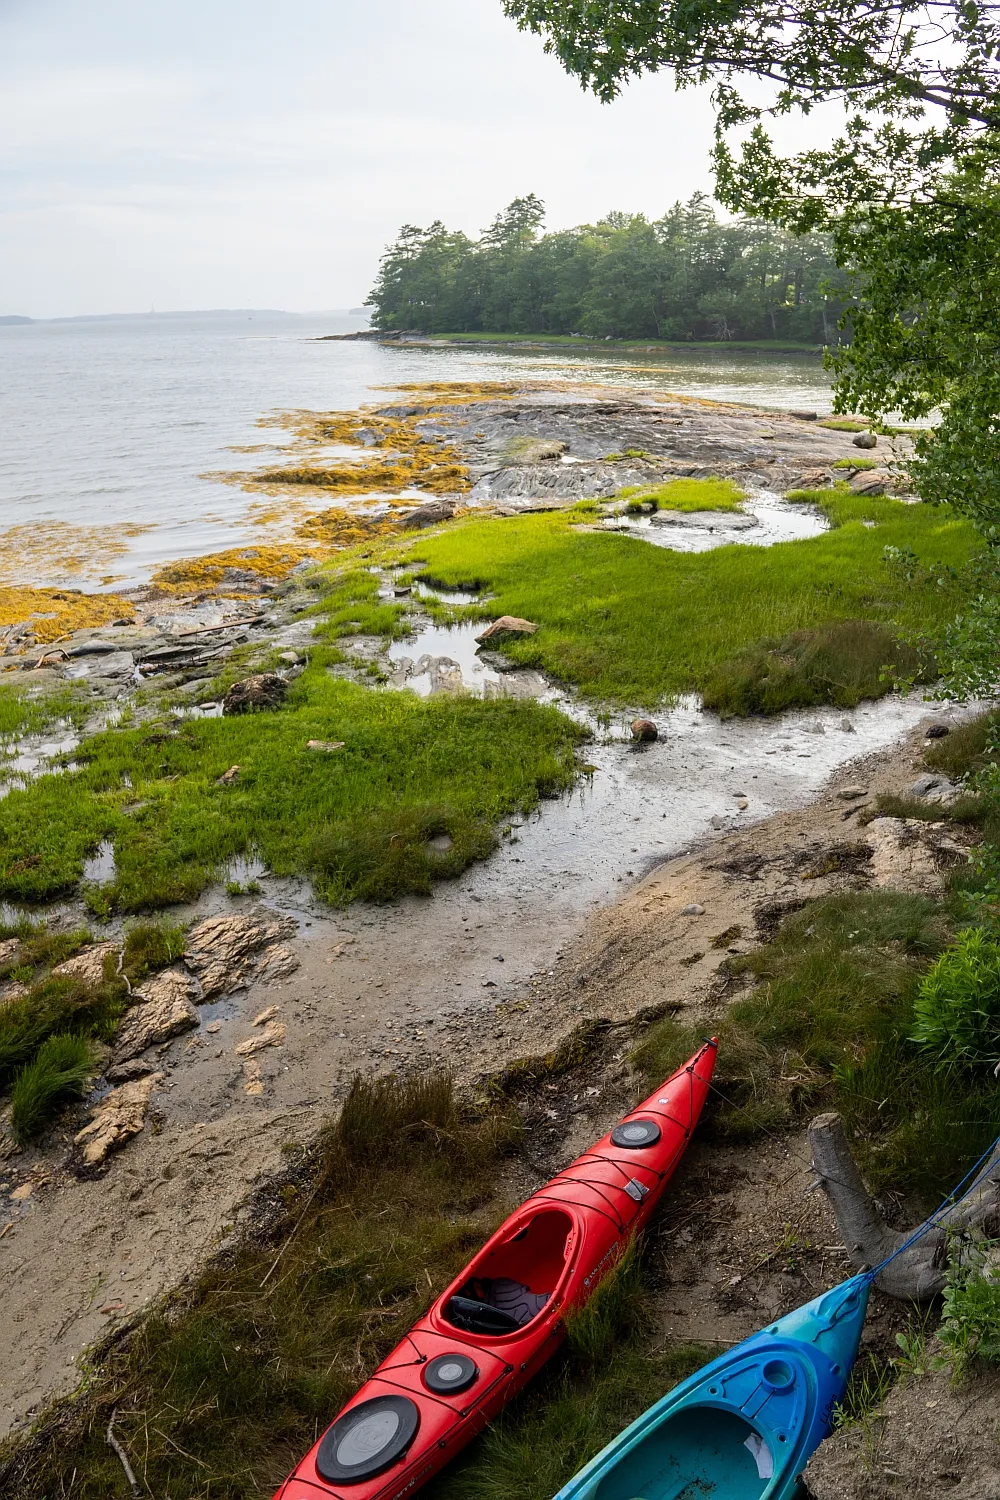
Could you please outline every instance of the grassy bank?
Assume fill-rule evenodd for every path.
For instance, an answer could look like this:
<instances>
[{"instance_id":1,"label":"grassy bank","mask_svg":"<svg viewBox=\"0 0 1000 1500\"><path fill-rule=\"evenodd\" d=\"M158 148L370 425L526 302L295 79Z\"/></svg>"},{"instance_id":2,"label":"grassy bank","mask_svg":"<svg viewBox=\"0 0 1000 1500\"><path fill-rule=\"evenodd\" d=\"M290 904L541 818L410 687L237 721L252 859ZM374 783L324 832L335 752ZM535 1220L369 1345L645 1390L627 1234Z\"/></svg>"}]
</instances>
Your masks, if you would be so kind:
<instances>
[{"instance_id":1,"label":"grassy bank","mask_svg":"<svg viewBox=\"0 0 1000 1500\"><path fill-rule=\"evenodd\" d=\"M79 771L42 777L0 801L0 894L25 901L45 899L72 888L81 878L84 860L104 839L114 842L115 880L87 893L95 912L130 911L191 899L207 886L233 856L258 854L275 873L310 875L321 895L334 903L429 890L434 878L456 874L495 846L494 826L502 816L570 785L576 773L572 751L582 732L556 710L532 703L490 702L373 692L328 674L329 653L318 650L278 711L234 717L192 720L160 730L121 727L90 738L74 755ZM309 749L308 741L344 742L336 752ZM438 851L428 840L448 834L452 847ZM235 765L240 769L224 785L219 779Z\"/></svg>"},{"instance_id":2,"label":"grassy bank","mask_svg":"<svg viewBox=\"0 0 1000 1500\"><path fill-rule=\"evenodd\" d=\"M652 338L626 340L578 337L570 334L465 332L428 335L422 340L429 344L438 343L452 345L470 344L540 346L561 346L582 349L646 352L654 350L670 353L692 350L700 352L739 352L752 351L775 354L795 354L818 355L823 350L814 343L801 343L781 340L673 341Z\"/></svg>"},{"instance_id":3,"label":"grassy bank","mask_svg":"<svg viewBox=\"0 0 1000 1500\"><path fill-rule=\"evenodd\" d=\"M58 1407L33 1441L0 1447L0 1488L25 1500L103 1500L128 1493L121 1465L105 1440L110 1419L147 1493L196 1500L259 1500L276 1486L335 1413L512 1206L498 1195L502 1155L518 1141L517 1115L502 1105L478 1114L459 1108L446 1078L356 1083L336 1126L327 1131L316 1153L271 1190L271 1230L207 1270L193 1287L112 1348L80 1396ZM427 1493L429 1500L546 1500L604 1441L648 1404L649 1390L663 1390L701 1363L707 1350L663 1347L649 1327L642 1267L631 1258L594 1308L571 1324L570 1351Z\"/></svg>"},{"instance_id":4,"label":"grassy bank","mask_svg":"<svg viewBox=\"0 0 1000 1500\"><path fill-rule=\"evenodd\" d=\"M700 554L680 554L631 538L580 529L588 510L465 522L417 542L403 554L429 582L490 592L489 613L522 616L542 625L535 636L503 647L516 662L541 668L574 685L589 699L651 706L674 694L707 689L722 712L766 710L799 702L830 701L847 705L888 690L879 675L897 653L892 630L920 631L937 625L957 608L949 570L962 568L979 546L971 527L945 510L829 490L822 499L834 529L818 537L765 548L735 545ZM877 650L862 672L823 682L824 670L815 666L801 696L786 686L778 703L746 704L744 652L788 654L799 632L818 632L845 620L878 626ZM886 560L886 546L912 555L920 575L894 567ZM912 653L901 653L907 673L913 668ZM738 682L731 691L724 680L731 674Z\"/></svg>"}]
</instances>

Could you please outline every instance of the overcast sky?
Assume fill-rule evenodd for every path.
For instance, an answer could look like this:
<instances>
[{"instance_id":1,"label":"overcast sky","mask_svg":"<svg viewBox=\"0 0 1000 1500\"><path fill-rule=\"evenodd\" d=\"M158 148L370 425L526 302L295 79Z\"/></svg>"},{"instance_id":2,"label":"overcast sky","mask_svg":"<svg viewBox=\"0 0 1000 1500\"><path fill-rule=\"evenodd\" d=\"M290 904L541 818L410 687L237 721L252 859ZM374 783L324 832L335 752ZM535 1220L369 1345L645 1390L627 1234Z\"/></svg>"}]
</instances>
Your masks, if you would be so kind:
<instances>
[{"instance_id":1,"label":"overcast sky","mask_svg":"<svg viewBox=\"0 0 1000 1500\"><path fill-rule=\"evenodd\" d=\"M0 0L0 312L46 317L81 313L253 306L305 310L358 306L370 288L380 251L402 223L442 220L475 234L514 196L534 191L546 201L551 228L592 220L613 207L658 215L673 201L710 186L711 111L704 93L675 93L667 77L641 80L611 107L595 102L503 14L498 0L140 0Z\"/></svg>"}]
</instances>

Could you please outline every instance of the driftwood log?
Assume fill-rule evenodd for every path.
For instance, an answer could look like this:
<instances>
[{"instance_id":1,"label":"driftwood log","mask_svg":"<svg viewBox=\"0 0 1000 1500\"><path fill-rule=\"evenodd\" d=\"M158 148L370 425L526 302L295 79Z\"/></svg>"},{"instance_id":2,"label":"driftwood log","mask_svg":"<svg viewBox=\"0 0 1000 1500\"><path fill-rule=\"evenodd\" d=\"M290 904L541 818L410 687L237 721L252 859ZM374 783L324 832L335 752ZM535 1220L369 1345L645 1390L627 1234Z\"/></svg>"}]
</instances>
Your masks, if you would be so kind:
<instances>
[{"instance_id":1,"label":"driftwood log","mask_svg":"<svg viewBox=\"0 0 1000 1500\"><path fill-rule=\"evenodd\" d=\"M1000 1219L1000 1145L996 1147L961 1202L941 1215L930 1230L894 1260L875 1279L875 1283L886 1295L905 1300L927 1301L944 1289L950 1244L956 1235L971 1238L995 1237ZM864 1185L852 1155L840 1116L830 1112L814 1119L807 1132L812 1155L812 1167L829 1198L849 1257L859 1271L879 1264L914 1233L890 1230Z\"/></svg>"}]
</instances>

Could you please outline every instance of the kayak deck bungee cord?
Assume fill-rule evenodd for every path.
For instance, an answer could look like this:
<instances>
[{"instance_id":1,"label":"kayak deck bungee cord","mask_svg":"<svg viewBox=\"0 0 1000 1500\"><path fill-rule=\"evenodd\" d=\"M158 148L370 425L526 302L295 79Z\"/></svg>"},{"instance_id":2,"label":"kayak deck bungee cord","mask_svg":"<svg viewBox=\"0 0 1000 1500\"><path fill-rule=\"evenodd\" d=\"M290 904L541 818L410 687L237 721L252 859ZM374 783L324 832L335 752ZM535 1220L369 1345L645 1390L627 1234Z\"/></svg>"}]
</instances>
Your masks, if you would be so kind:
<instances>
[{"instance_id":1,"label":"kayak deck bungee cord","mask_svg":"<svg viewBox=\"0 0 1000 1500\"><path fill-rule=\"evenodd\" d=\"M585 1302L653 1212L689 1142L702 1111L715 1062L716 1042L710 1041L588 1151L527 1199L490 1239L348 1403L277 1492L275 1500L398 1500L417 1491L494 1418L552 1356L564 1338L564 1316Z\"/></svg>"}]
</instances>

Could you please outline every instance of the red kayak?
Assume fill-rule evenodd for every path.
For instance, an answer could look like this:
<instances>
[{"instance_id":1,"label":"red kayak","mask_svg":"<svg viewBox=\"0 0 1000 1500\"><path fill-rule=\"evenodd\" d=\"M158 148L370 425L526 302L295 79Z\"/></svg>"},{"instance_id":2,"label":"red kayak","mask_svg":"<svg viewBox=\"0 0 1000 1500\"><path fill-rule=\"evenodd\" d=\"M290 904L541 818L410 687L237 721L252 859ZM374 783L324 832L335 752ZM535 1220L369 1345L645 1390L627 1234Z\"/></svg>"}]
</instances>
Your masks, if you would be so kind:
<instances>
[{"instance_id":1,"label":"red kayak","mask_svg":"<svg viewBox=\"0 0 1000 1500\"><path fill-rule=\"evenodd\" d=\"M493 1419L551 1357L564 1337L564 1314L586 1301L634 1233L644 1227L687 1146L700 1115L715 1062L715 1041L702 1049L598 1143L533 1195L507 1220L350 1401L278 1491L274 1500L401 1500L420 1488Z\"/></svg>"}]
</instances>

